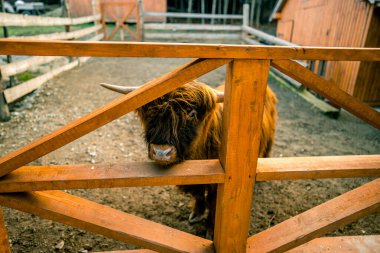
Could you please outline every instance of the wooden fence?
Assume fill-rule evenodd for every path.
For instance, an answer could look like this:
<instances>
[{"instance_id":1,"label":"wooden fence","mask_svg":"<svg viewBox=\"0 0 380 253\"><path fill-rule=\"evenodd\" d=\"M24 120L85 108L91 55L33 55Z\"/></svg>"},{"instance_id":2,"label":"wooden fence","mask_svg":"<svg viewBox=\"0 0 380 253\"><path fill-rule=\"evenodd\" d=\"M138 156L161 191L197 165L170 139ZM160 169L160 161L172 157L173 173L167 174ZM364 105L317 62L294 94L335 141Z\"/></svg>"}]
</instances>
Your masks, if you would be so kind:
<instances>
[{"instance_id":1,"label":"wooden fence","mask_svg":"<svg viewBox=\"0 0 380 253\"><path fill-rule=\"evenodd\" d=\"M211 40L217 41L230 40L236 41L241 39L242 24L244 17L248 20L249 10L246 10L243 15L219 14L192 13L150 12L144 12L142 5L142 0L138 0L139 8L140 23L142 38L144 40L156 40L161 39L168 40L200 40L204 41ZM148 19L153 17L158 17L171 18L184 19L188 21L187 23L168 23L164 22L158 23L145 23L144 19ZM226 20L231 20L235 21L234 24L226 25ZM196 19L202 21L198 23L188 22L193 19ZM222 20L221 24L215 24L216 20Z\"/></svg>"},{"instance_id":2,"label":"wooden fence","mask_svg":"<svg viewBox=\"0 0 380 253\"><path fill-rule=\"evenodd\" d=\"M15 14L0 13L0 26L8 27L9 26L21 27L40 26L65 26L65 32L58 32L54 33L29 36L23 36L15 37L19 40L75 40L96 33L87 40L96 41L103 39L102 27L100 23L101 18L100 14L85 17L75 18L59 18L53 17L27 16ZM5 87L5 80L19 74L34 68L42 64L45 64L65 58L53 56L49 57L43 56L33 56L28 58L9 63L4 65L0 65L0 120L9 120L10 116L9 112L8 105L38 88L45 82L63 72L73 68L88 60L88 58L71 59L68 64L58 67L48 72L27 81L21 83L12 87ZM74 25L86 24L94 21L94 25L80 30L70 31L70 27Z\"/></svg>"},{"instance_id":3,"label":"wooden fence","mask_svg":"<svg viewBox=\"0 0 380 253\"><path fill-rule=\"evenodd\" d=\"M322 178L367 177L380 177L380 155L362 155L323 157L258 158L260 133L266 85L270 66L274 67L318 93L328 98L380 130L380 113L347 94L332 84L292 60L325 60L380 61L380 49L345 48L279 47L185 44L82 42L71 41L65 42L21 40L2 40L0 42L0 54L11 55L123 57L197 58L162 76L147 83L137 90L121 97L49 134L0 158L0 205L30 213L158 252L282 252L298 247L308 252L319 252L320 245L329 245L340 252L359 252L359 248L369 246L380 249L380 236L320 237L325 234L373 212L380 210L380 179L377 179L248 238L248 230L254 185L256 181ZM167 170L161 170L152 162L111 165L94 164L74 165L25 166L30 162L61 147L130 112L176 88L227 63L223 124L223 139L220 160L188 161L176 165ZM206 184L218 184L216 221L214 242L107 207L60 191L64 189L171 185ZM2 218L0 216L0 252L11 252Z\"/></svg>"}]
</instances>

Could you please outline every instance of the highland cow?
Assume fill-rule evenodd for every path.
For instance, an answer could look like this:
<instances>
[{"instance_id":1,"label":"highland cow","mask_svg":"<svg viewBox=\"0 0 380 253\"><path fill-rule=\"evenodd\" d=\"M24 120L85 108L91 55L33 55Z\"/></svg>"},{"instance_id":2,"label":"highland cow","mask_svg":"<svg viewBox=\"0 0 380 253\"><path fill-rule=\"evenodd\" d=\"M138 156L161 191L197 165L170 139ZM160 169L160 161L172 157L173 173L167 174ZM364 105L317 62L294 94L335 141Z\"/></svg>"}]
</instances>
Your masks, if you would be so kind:
<instances>
[{"instance_id":1,"label":"highland cow","mask_svg":"<svg viewBox=\"0 0 380 253\"><path fill-rule=\"evenodd\" d=\"M221 145L222 129L222 121L223 105L220 98L220 93L206 85L197 81L192 81L161 97L137 109L137 113L143 125L145 138L148 148L148 154L150 159L163 166L169 166L184 160L219 159L219 150ZM189 218L190 223L194 223L201 220L206 216L208 224L208 237L211 237L213 232L216 200L216 185L188 185L179 187L183 192L190 193L195 199L195 203ZM269 157L274 138L274 134L277 114L275 106L277 102L275 95L269 87L267 86L264 110L259 153L259 157ZM122 93L129 92L119 87L108 85L103 86Z\"/></svg>"}]
</instances>

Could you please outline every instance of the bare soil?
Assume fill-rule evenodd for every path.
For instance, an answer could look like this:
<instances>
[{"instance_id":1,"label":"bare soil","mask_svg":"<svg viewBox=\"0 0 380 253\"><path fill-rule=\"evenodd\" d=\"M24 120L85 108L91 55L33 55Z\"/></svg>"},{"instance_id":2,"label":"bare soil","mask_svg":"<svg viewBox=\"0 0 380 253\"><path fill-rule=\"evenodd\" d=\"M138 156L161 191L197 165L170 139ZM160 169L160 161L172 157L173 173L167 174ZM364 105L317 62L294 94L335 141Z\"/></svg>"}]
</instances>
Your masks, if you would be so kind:
<instances>
[{"instance_id":1,"label":"bare soil","mask_svg":"<svg viewBox=\"0 0 380 253\"><path fill-rule=\"evenodd\" d=\"M140 85L188 61L188 59L140 59L93 58L81 67L65 73L50 81L35 93L15 105L11 121L0 124L0 155L2 156L86 114L119 96L100 87L97 83L104 82L128 85ZM297 95L270 78L270 85L278 96L278 111L279 115L272 157L371 154L380 154L380 132L344 111L337 120L327 118ZM372 178L357 178L355 179L335 179L262 182L256 184L254 202L251 212L250 234L254 234L317 205L368 182ZM148 160L140 124L134 113L131 113L33 162L33 164L119 163ZM82 252L129 249L134 247L107 238L4 207L5 219L13 253L68 252ZM205 236L205 223L190 225L187 220L191 210L191 198L181 193L173 186L160 187L98 189L92 190L72 190L68 192L117 209L200 236ZM330 235L349 235L380 234L380 214L373 214L331 233ZM225 68L221 68L199 79L213 86L218 85L224 78Z\"/></svg>"}]
</instances>

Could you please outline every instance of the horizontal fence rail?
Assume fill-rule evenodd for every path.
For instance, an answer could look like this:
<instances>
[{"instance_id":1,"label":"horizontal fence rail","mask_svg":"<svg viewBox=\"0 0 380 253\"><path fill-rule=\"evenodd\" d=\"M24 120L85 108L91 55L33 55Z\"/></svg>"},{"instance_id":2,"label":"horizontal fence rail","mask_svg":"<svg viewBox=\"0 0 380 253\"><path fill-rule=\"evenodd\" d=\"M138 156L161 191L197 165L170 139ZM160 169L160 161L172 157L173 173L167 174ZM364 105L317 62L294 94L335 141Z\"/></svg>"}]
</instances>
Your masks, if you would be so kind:
<instances>
[{"instance_id":1,"label":"horizontal fence rail","mask_svg":"<svg viewBox=\"0 0 380 253\"><path fill-rule=\"evenodd\" d=\"M168 12L164 13L160 12L145 12L144 11L143 16L150 17L162 17L181 18L195 18L214 19L243 19L243 15L236 15L216 14L208 14L188 13L172 13Z\"/></svg>"},{"instance_id":2,"label":"horizontal fence rail","mask_svg":"<svg viewBox=\"0 0 380 253\"><path fill-rule=\"evenodd\" d=\"M68 165L28 166L22 167L0 179L0 193L9 192L39 191L46 190L81 189L147 186L174 185L209 184L225 183L225 174L219 160L189 160L164 169L152 162L134 162L122 164L90 164ZM256 181L287 180L329 178L376 177L380 177L380 155L362 155L358 156L335 156L311 157L265 158L259 158L256 173Z\"/></svg>"},{"instance_id":3,"label":"horizontal fence rail","mask_svg":"<svg viewBox=\"0 0 380 253\"><path fill-rule=\"evenodd\" d=\"M100 21L101 17L101 14L77 18L61 18L51 17L31 16L27 16L19 14L14 14L0 13L0 26L48 26L75 25L87 23L95 21Z\"/></svg>"},{"instance_id":4,"label":"horizontal fence rail","mask_svg":"<svg viewBox=\"0 0 380 253\"><path fill-rule=\"evenodd\" d=\"M299 47L264 46L242 45L195 44L167 43L102 42L72 41L36 41L30 40L0 39L0 54L27 55L56 56L82 56L105 57L141 57L164 58L189 58L240 59L270 59L274 60L279 59L325 60L346 61L380 61L380 48L353 48Z\"/></svg>"},{"instance_id":5,"label":"horizontal fence rail","mask_svg":"<svg viewBox=\"0 0 380 253\"><path fill-rule=\"evenodd\" d=\"M0 182L0 192L16 192L25 191L48 190L99 188L149 186L176 185L209 184L224 183L224 172L218 160L199 160L197 161L186 161L168 168L163 168L157 165L153 162L138 162L122 164L94 164L72 165L36 166L28 166L20 168L12 173L5 176Z\"/></svg>"},{"instance_id":6,"label":"horizontal fence rail","mask_svg":"<svg viewBox=\"0 0 380 253\"><path fill-rule=\"evenodd\" d=\"M36 40L60 40L77 39L81 37L85 36L89 34L94 33L102 29L102 25L96 25L94 26L70 32L63 32L57 33L45 34L29 36L17 36L17 39Z\"/></svg>"},{"instance_id":7,"label":"horizontal fence rail","mask_svg":"<svg viewBox=\"0 0 380 253\"><path fill-rule=\"evenodd\" d=\"M251 35L253 35L270 43L282 46L292 46L297 47L300 45L293 43L289 42L270 35L257 29L247 26L243 26L242 28L243 32L245 32ZM251 39L248 38L248 42L250 42ZM257 44L261 44L258 42L254 43Z\"/></svg>"},{"instance_id":8,"label":"horizontal fence rail","mask_svg":"<svg viewBox=\"0 0 380 253\"><path fill-rule=\"evenodd\" d=\"M174 30L179 31L183 30L204 31L235 31L239 32L242 30L241 26L237 25L214 25L202 24L198 25L190 24L183 24L161 23L163 24L157 23L148 23L144 24L144 29L165 30Z\"/></svg>"}]
</instances>

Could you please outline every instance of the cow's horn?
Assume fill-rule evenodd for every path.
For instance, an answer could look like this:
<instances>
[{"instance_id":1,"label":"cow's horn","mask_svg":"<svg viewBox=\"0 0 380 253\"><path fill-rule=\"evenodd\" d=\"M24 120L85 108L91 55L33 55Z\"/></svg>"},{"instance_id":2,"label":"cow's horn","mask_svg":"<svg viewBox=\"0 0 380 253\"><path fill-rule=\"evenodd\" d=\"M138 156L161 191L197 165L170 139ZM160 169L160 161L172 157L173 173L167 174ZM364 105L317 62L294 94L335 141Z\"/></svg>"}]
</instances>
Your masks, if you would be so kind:
<instances>
[{"instance_id":1,"label":"cow's horn","mask_svg":"<svg viewBox=\"0 0 380 253\"><path fill-rule=\"evenodd\" d=\"M224 101L224 92L222 92L215 90L215 93L217 97L217 103L223 103Z\"/></svg>"},{"instance_id":2,"label":"cow's horn","mask_svg":"<svg viewBox=\"0 0 380 253\"><path fill-rule=\"evenodd\" d=\"M127 94L139 88L140 87L131 87L115 85L104 83L100 83L101 86L113 91L115 91L123 94Z\"/></svg>"}]
</instances>

